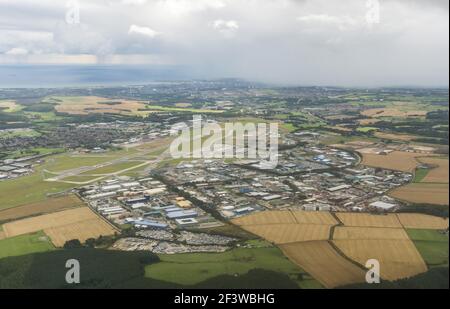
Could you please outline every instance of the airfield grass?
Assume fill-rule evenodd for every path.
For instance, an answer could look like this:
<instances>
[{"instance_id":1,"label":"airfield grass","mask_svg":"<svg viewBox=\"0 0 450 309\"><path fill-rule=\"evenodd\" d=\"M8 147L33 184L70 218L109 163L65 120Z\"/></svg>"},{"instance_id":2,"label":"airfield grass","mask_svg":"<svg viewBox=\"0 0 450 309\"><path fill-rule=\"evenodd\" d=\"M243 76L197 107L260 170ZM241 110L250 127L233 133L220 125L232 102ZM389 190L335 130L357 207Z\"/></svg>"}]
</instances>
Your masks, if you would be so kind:
<instances>
[{"instance_id":1,"label":"airfield grass","mask_svg":"<svg viewBox=\"0 0 450 309\"><path fill-rule=\"evenodd\" d=\"M254 269L262 269L276 272L286 274L302 288L321 288L321 285L313 278L287 259L277 247L265 247L247 249L245 248L238 248L222 253L204 253L188 254L166 255L159 255L161 262L145 267L145 277L185 285L194 285L203 281L222 275L227 275L236 276L243 275Z\"/></svg>"},{"instance_id":2,"label":"airfield grass","mask_svg":"<svg viewBox=\"0 0 450 309\"><path fill-rule=\"evenodd\" d=\"M23 235L6 239L0 240L0 259L7 257L25 255L33 253L43 252L55 250L55 248L51 242L45 234L42 231L31 234Z\"/></svg>"},{"instance_id":3,"label":"airfield grass","mask_svg":"<svg viewBox=\"0 0 450 309\"><path fill-rule=\"evenodd\" d=\"M75 155L66 153L61 155L55 156L47 160L46 168L52 172L58 172L67 170L74 169L85 166L93 166L99 164L105 163L121 157L125 157L134 153L136 153L136 149L131 149L127 150L121 150L113 151L97 154L85 154Z\"/></svg>"},{"instance_id":4,"label":"airfield grass","mask_svg":"<svg viewBox=\"0 0 450 309\"><path fill-rule=\"evenodd\" d=\"M5 158L10 159L14 159L21 158L25 156L32 156L41 155L56 154L64 152L64 149L60 148L42 148L38 147L36 148L22 149L14 151L15 152L8 152L8 153Z\"/></svg>"},{"instance_id":5,"label":"airfield grass","mask_svg":"<svg viewBox=\"0 0 450 309\"><path fill-rule=\"evenodd\" d=\"M88 171L81 174L79 175L96 175L111 174L119 172L123 170L138 166L139 165L144 163L145 162L131 161L126 161L128 162L123 162L106 166L93 170Z\"/></svg>"},{"instance_id":6,"label":"airfield grass","mask_svg":"<svg viewBox=\"0 0 450 309\"><path fill-rule=\"evenodd\" d=\"M42 167L38 167L32 175L21 177L11 180L0 182L0 209L6 209L31 203L43 201L47 199L47 194L56 193L64 191L73 188L73 185L55 182L45 182L41 176Z\"/></svg>"},{"instance_id":7,"label":"airfield grass","mask_svg":"<svg viewBox=\"0 0 450 309\"><path fill-rule=\"evenodd\" d=\"M434 230L426 230L408 229L407 232L409 236L413 241L426 263L430 267L440 267L449 265L449 240L448 236L438 231Z\"/></svg>"},{"instance_id":8,"label":"airfield grass","mask_svg":"<svg viewBox=\"0 0 450 309\"><path fill-rule=\"evenodd\" d=\"M63 178L62 181L71 182L76 182L81 183L95 181L93 180L98 179L103 176L68 176L70 177Z\"/></svg>"},{"instance_id":9,"label":"airfield grass","mask_svg":"<svg viewBox=\"0 0 450 309\"><path fill-rule=\"evenodd\" d=\"M135 150L131 149L130 151L120 150L98 155L86 155L74 156L66 153L46 158L46 163L37 167L34 173L30 175L11 180L0 182L0 209L6 209L31 203L44 201L48 198L47 194L52 194L62 192L75 187L75 184L70 184L58 182L50 182L44 181L44 177L47 178L54 176L50 173L43 173L44 170L48 170L51 172L55 172L78 168L84 166L90 166L106 162L132 154Z\"/></svg>"}]
</instances>

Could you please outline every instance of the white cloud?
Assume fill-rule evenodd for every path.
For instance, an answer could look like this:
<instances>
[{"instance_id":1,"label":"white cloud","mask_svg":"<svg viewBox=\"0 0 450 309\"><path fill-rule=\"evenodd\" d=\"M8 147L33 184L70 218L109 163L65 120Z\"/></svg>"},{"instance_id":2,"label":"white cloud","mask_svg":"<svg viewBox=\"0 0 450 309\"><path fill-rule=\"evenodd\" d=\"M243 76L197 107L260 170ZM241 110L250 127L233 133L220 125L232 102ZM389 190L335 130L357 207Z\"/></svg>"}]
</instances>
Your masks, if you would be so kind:
<instances>
[{"instance_id":1,"label":"white cloud","mask_svg":"<svg viewBox=\"0 0 450 309\"><path fill-rule=\"evenodd\" d=\"M227 21L219 19L219 20L214 21L213 26L213 28L220 32L223 36L227 38L231 38L235 35L239 28L239 25L237 21L233 20L229 20Z\"/></svg>"},{"instance_id":2,"label":"white cloud","mask_svg":"<svg viewBox=\"0 0 450 309\"><path fill-rule=\"evenodd\" d=\"M122 0L122 4L127 5L143 5L147 3L147 0Z\"/></svg>"},{"instance_id":3,"label":"white cloud","mask_svg":"<svg viewBox=\"0 0 450 309\"><path fill-rule=\"evenodd\" d=\"M27 49L18 47L11 49L4 53L7 55L18 56L27 55L29 53Z\"/></svg>"},{"instance_id":4,"label":"white cloud","mask_svg":"<svg viewBox=\"0 0 450 309\"><path fill-rule=\"evenodd\" d=\"M201 12L209 9L213 10L217 10L222 9L226 7L226 3L222 0L159 0L156 7L168 13L179 17L188 15L197 12Z\"/></svg>"},{"instance_id":5,"label":"white cloud","mask_svg":"<svg viewBox=\"0 0 450 309\"><path fill-rule=\"evenodd\" d=\"M160 33L148 27L144 27L132 24L129 29L128 34L137 34L149 37L150 38L154 38L159 35L160 35Z\"/></svg>"},{"instance_id":6,"label":"white cloud","mask_svg":"<svg viewBox=\"0 0 450 309\"><path fill-rule=\"evenodd\" d=\"M370 28L366 21L367 10L366 1L356 0L337 1L321 0L94 0L80 0L81 25L69 25L65 23L66 8L63 0L0 0L0 54L9 61L19 63L42 63L47 55L57 62L104 63L150 63L146 55L152 55L158 59L170 59L170 63L184 66L204 77L238 77L263 81L301 84L354 85L437 85L448 84L449 51L448 0L381 0L380 23ZM23 56L4 55L15 48L27 49L28 54Z\"/></svg>"},{"instance_id":7,"label":"white cloud","mask_svg":"<svg viewBox=\"0 0 450 309\"><path fill-rule=\"evenodd\" d=\"M308 24L312 26L323 25L334 27L338 27L339 30L346 30L358 25L358 21L356 19L349 16L333 16L325 14L313 14L297 17L297 21Z\"/></svg>"}]
</instances>

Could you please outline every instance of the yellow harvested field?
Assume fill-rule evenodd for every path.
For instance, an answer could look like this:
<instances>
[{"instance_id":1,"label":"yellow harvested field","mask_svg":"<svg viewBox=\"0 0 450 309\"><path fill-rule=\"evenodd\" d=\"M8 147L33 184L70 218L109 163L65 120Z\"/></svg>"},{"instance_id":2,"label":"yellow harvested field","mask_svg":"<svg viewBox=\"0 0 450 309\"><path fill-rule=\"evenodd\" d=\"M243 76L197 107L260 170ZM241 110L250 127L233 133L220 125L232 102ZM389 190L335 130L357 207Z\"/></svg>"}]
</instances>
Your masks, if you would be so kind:
<instances>
[{"instance_id":1,"label":"yellow harvested field","mask_svg":"<svg viewBox=\"0 0 450 309\"><path fill-rule=\"evenodd\" d=\"M428 157L424 158L420 158L419 161L426 164L435 167L431 170L430 170L423 180L420 182L431 183L449 183L449 162L448 158L435 158Z\"/></svg>"},{"instance_id":2,"label":"yellow harvested field","mask_svg":"<svg viewBox=\"0 0 450 309\"><path fill-rule=\"evenodd\" d=\"M361 113L361 114L368 117L378 118L383 117L423 117L427 115L427 112L418 110L414 111L403 111L399 109L395 108L375 108L373 109L366 110Z\"/></svg>"},{"instance_id":3,"label":"yellow harvested field","mask_svg":"<svg viewBox=\"0 0 450 309\"><path fill-rule=\"evenodd\" d=\"M17 105L15 101L0 101L0 111L9 112L13 112L21 109L22 108L18 105Z\"/></svg>"},{"instance_id":4,"label":"yellow harvested field","mask_svg":"<svg viewBox=\"0 0 450 309\"><path fill-rule=\"evenodd\" d=\"M82 206L85 203L76 196L72 195L62 197L54 198L50 198L42 202L28 204L21 206L0 211L0 221L4 221L18 219L57 211L65 209L73 208Z\"/></svg>"},{"instance_id":5,"label":"yellow harvested field","mask_svg":"<svg viewBox=\"0 0 450 309\"><path fill-rule=\"evenodd\" d=\"M317 212L297 211L291 211L294 216L297 223L302 224L311 224L332 225L337 225L338 223L331 213L327 212Z\"/></svg>"},{"instance_id":6,"label":"yellow harvested field","mask_svg":"<svg viewBox=\"0 0 450 309\"><path fill-rule=\"evenodd\" d=\"M424 155L423 154L398 151L394 151L386 155L368 154L363 154L363 160L361 164L372 167L377 167L392 170L407 172L413 172L419 164L416 158Z\"/></svg>"},{"instance_id":7,"label":"yellow harvested field","mask_svg":"<svg viewBox=\"0 0 450 309\"><path fill-rule=\"evenodd\" d=\"M405 228L410 229L428 229L441 230L445 230L449 228L449 220L447 217L446 219L434 216L423 214L416 214L402 213L397 215L399 220Z\"/></svg>"},{"instance_id":8,"label":"yellow harvested field","mask_svg":"<svg viewBox=\"0 0 450 309\"><path fill-rule=\"evenodd\" d=\"M368 260L373 259L380 261L382 279L391 281L414 276L427 271L427 266L405 229L429 229L444 230L448 228L449 220L422 214L395 214L379 215L364 213L339 213L292 211L266 211L233 220L235 224L239 224L243 229L277 245L289 259L298 265L326 287L331 288L364 282L366 273L365 266ZM334 234L330 234L334 225Z\"/></svg>"},{"instance_id":9,"label":"yellow harvested field","mask_svg":"<svg viewBox=\"0 0 450 309\"><path fill-rule=\"evenodd\" d=\"M176 103L175 106L179 108L187 108L192 106L192 104L190 103Z\"/></svg>"},{"instance_id":10,"label":"yellow harvested field","mask_svg":"<svg viewBox=\"0 0 450 309\"><path fill-rule=\"evenodd\" d=\"M375 124L383 120L371 118L369 119L364 119L358 120L359 124L363 126L365 126Z\"/></svg>"},{"instance_id":11,"label":"yellow harvested field","mask_svg":"<svg viewBox=\"0 0 450 309\"><path fill-rule=\"evenodd\" d=\"M288 243L309 241L322 240L329 240L331 226L327 225L301 224L270 224L268 225L256 225L242 226L243 229L261 237L270 242L277 244L284 244Z\"/></svg>"},{"instance_id":12,"label":"yellow harvested field","mask_svg":"<svg viewBox=\"0 0 450 309\"><path fill-rule=\"evenodd\" d=\"M62 232L67 234L69 238L64 238L64 236L59 236L54 242L60 244L62 239L69 240L80 237L80 240L93 237L98 237L99 233L105 236L114 234L116 230L87 207L82 207L80 208L72 209L35 217L16 221L9 223L3 225L3 230L7 238L35 232L43 230L48 231L55 236L58 228L62 228ZM83 226L82 233L76 237L76 231L79 225ZM88 224L84 224L84 222L88 222Z\"/></svg>"},{"instance_id":13,"label":"yellow harvested field","mask_svg":"<svg viewBox=\"0 0 450 309\"><path fill-rule=\"evenodd\" d=\"M409 237L405 230L400 228L387 228L365 227L342 227L340 226L335 229L333 237L334 240L409 240Z\"/></svg>"},{"instance_id":14,"label":"yellow harvested field","mask_svg":"<svg viewBox=\"0 0 450 309\"><path fill-rule=\"evenodd\" d=\"M81 97L62 97L52 98L59 104L55 106L57 112L75 115L84 115L96 113L104 114L108 113L113 114L142 115L151 113L151 111L141 111L146 108L143 102L127 100L102 98L103 97L87 96L83 96Z\"/></svg>"},{"instance_id":15,"label":"yellow harvested field","mask_svg":"<svg viewBox=\"0 0 450 309\"><path fill-rule=\"evenodd\" d=\"M413 203L433 204L438 205L449 205L449 184L420 183L413 183L408 185L398 188L390 192L389 195L397 199Z\"/></svg>"},{"instance_id":16,"label":"yellow harvested field","mask_svg":"<svg viewBox=\"0 0 450 309\"><path fill-rule=\"evenodd\" d=\"M417 138L416 136L404 134L385 133L383 132L376 132L374 135L375 137L383 139L392 140L407 141L411 141Z\"/></svg>"},{"instance_id":17,"label":"yellow harvested field","mask_svg":"<svg viewBox=\"0 0 450 309\"><path fill-rule=\"evenodd\" d=\"M6 237L3 231L0 231L0 240L5 239L3 238L7 238Z\"/></svg>"},{"instance_id":18,"label":"yellow harvested field","mask_svg":"<svg viewBox=\"0 0 450 309\"><path fill-rule=\"evenodd\" d=\"M379 215L370 214L364 213L336 213L337 216L345 226L352 227L367 227L390 228L403 228L400 222L395 214Z\"/></svg>"},{"instance_id":19,"label":"yellow harvested field","mask_svg":"<svg viewBox=\"0 0 450 309\"><path fill-rule=\"evenodd\" d=\"M51 239L53 244L57 247L63 247L66 241L76 239L83 243L90 238L97 238L101 236L105 236L114 234L115 230L106 222L99 218L83 221L61 226L44 229L44 233L48 235Z\"/></svg>"},{"instance_id":20,"label":"yellow harvested field","mask_svg":"<svg viewBox=\"0 0 450 309\"><path fill-rule=\"evenodd\" d=\"M237 225L256 225L279 224L293 224L297 223L293 215L290 211L263 211L265 212L260 212L246 216L234 219L232 222Z\"/></svg>"},{"instance_id":21,"label":"yellow harvested field","mask_svg":"<svg viewBox=\"0 0 450 309\"><path fill-rule=\"evenodd\" d=\"M288 258L307 272L327 288L333 288L339 286L365 282L365 271L342 256L326 241L315 241L313 242L303 242L279 245L281 249Z\"/></svg>"},{"instance_id":22,"label":"yellow harvested field","mask_svg":"<svg viewBox=\"0 0 450 309\"><path fill-rule=\"evenodd\" d=\"M364 266L369 259L377 259L380 263L380 267L381 277L386 280L392 281L404 278L408 278L427 271L427 266L411 240L334 240L335 245L348 257Z\"/></svg>"}]
</instances>

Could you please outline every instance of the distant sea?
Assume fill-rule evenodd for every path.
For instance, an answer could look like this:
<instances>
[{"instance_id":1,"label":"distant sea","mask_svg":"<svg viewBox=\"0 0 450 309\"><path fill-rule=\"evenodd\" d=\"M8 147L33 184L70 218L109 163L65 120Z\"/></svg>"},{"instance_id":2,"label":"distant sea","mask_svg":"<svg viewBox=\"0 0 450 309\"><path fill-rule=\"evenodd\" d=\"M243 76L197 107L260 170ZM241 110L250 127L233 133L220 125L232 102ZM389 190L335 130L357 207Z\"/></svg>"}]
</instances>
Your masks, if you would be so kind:
<instances>
[{"instance_id":1,"label":"distant sea","mask_svg":"<svg viewBox=\"0 0 450 309\"><path fill-rule=\"evenodd\" d=\"M155 81L180 80L190 79L197 77L188 75L189 70L183 67L173 66L135 66L113 65L0 65L0 88L36 88L71 87L94 86L112 86L142 84Z\"/></svg>"}]
</instances>

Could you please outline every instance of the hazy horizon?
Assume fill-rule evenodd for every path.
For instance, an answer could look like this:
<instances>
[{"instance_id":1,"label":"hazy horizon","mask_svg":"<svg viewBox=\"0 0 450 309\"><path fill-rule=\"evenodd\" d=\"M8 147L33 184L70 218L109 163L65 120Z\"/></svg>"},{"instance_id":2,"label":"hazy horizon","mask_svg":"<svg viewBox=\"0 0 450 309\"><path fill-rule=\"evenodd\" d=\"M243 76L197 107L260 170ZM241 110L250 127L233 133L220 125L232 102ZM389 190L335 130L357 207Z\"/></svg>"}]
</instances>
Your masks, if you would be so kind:
<instances>
[{"instance_id":1,"label":"hazy horizon","mask_svg":"<svg viewBox=\"0 0 450 309\"><path fill-rule=\"evenodd\" d=\"M170 82L204 80L205 81L211 81L225 79L235 79L244 81L264 84L268 86L279 87L329 87L363 89L392 88L397 88L448 89L448 85L411 85L406 84L364 85L342 85L286 82L282 83L270 82L262 80L245 78L233 76L211 77L191 74L191 68L172 66L151 66L129 65L108 65L104 64L92 65L85 64L85 65L74 64L70 65L34 65L18 64L16 65L0 65L0 89L5 88L63 88L127 86L143 85L155 82Z\"/></svg>"},{"instance_id":2,"label":"hazy horizon","mask_svg":"<svg viewBox=\"0 0 450 309\"><path fill-rule=\"evenodd\" d=\"M351 0L339 1L313 0L92 0L64 1L0 0L0 87L36 85L55 86L61 85L124 84L142 83L160 79L203 79L236 78L269 84L373 88L378 87L448 87L449 83L449 13L448 0Z\"/></svg>"}]
</instances>

